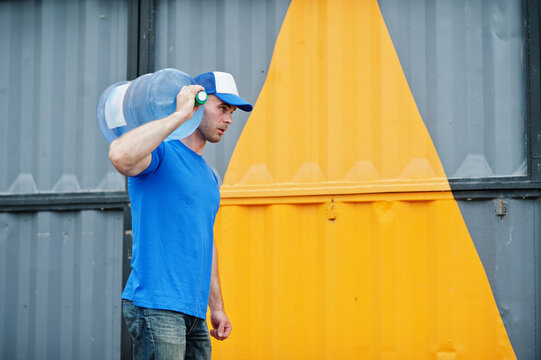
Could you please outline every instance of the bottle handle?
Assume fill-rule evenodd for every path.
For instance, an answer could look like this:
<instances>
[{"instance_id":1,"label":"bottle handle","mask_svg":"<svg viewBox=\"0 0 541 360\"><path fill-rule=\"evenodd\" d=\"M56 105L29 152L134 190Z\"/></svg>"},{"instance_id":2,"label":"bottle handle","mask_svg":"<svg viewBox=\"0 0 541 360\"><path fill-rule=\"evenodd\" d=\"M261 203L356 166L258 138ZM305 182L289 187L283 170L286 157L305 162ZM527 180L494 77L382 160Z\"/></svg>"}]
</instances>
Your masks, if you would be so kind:
<instances>
[{"instance_id":1,"label":"bottle handle","mask_svg":"<svg viewBox=\"0 0 541 360\"><path fill-rule=\"evenodd\" d=\"M202 90L196 94L195 101L195 105L201 105L205 104L208 98L207 94L206 92Z\"/></svg>"}]
</instances>

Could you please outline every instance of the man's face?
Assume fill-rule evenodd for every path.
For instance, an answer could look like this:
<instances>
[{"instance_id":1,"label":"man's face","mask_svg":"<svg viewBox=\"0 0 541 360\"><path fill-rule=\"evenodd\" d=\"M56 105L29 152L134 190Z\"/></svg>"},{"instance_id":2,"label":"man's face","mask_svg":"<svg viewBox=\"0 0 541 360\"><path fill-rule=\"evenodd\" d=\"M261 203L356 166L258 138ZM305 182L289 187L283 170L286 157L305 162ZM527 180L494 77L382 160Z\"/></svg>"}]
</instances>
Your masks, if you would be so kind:
<instances>
[{"instance_id":1,"label":"man's face","mask_svg":"<svg viewBox=\"0 0 541 360\"><path fill-rule=\"evenodd\" d=\"M236 110L236 106L228 104L224 102L214 95L209 95L207 101L204 106L204 114L201 122L197 130L205 140L214 143L219 142L229 125L233 124L232 113Z\"/></svg>"}]
</instances>

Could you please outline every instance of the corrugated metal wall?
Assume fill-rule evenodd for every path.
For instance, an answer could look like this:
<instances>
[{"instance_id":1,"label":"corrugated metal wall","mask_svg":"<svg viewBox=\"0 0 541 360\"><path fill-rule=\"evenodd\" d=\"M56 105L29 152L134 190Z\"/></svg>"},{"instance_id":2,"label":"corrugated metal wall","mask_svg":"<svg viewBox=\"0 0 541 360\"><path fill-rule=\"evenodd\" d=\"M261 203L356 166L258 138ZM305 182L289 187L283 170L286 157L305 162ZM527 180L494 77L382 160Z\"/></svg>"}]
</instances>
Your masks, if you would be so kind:
<instances>
[{"instance_id":1,"label":"corrugated metal wall","mask_svg":"<svg viewBox=\"0 0 541 360\"><path fill-rule=\"evenodd\" d=\"M539 262L541 258L541 248L540 243L541 225L540 198L536 197L521 196L509 197L502 196L501 198L481 198L458 201L460 209L483 264L504 324L518 359L539 359L541 351L538 337L539 317ZM496 210L502 202L506 209L506 216L496 216Z\"/></svg>"},{"instance_id":2,"label":"corrugated metal wall","mask_svg":"<svg viewBox=\"0 0 541 360\"><path fill-rule=\"evenodd\" d=\"M91 200L94 192L124 191L124 179L109 164L107 143L97 129L95 115L97 100L103 88L112 83L126 78L127 58L127 1L63 1L55 0L33 1L0 1L0 162L4 165L0 175L0 200L16 195L25 196L18 212L0 214L0 358L7 359L113 359L120 357L121 320L120 295L122 288L122 241L124 221L122 210L47 211L47 201L40 204L45 211L25 210L25 204L33 202L32 198L48 194L58 200L68 192L73 199L84 192ZM69 207L79 208L76 200Z\"/></svg>"},{"instance_id":3,"label":"corrugated metal wall","mask_svg":"<svg viewBox=\"0 0 541 360\"><path fill-rule=\"evenodd\" d=\"M505 133L520 161L503 158L499 164L490 163L492 147L479 147L479 140L456 144L457 139L450 136L433 145L426 124L438 123L440 116L422 118L395 51L397 40L389 38L377 2L293 0L278 39L269 73L258 102L233 154L222 188L223 199L216 232L222 259L224 293L232 316L242 328L234 340L216 345L219 358L516 358L530 358L537 355L535 339L535 274L523 278L535 261L535 229L531 223L538 215L538 196L523 202L506 198L513 206L499 227L491 198L482 209L464 204L471 212L460 212L447 183L442 156L455 147L465 154L455 166L484 171L480 162L463 166L469 155L479 155L496 168L513 170L487 174L461 172L462 177L526 175L522 162L526 161L524 106L509 94L490 98L490 87L485 100L471 105L488 110L484 127L475 134L497 144L508 128L521 130ZM519 111L493 120L491 105ZM512 57L504 64L523 76L525 64ZM478 119L457 119L459 128L479 127ZM476 249L471 238L480 231L488 235L480 242L485 248ZM437 76L437 85L453 93L461 91ZM510 233L522 239L520 246L509 242ZM259 325L265 324L265 339L260 339ZM454 121L462 115L452 112L445 115ZM473 21L482 22L484 14L477 12ZM455 13L441 12L444 22ZM517 266L518 253L528 257ZM486 77L497 77L502 71L486 73ZM473 231L466 226L478 221ZM518 101L526 101L519 93Z\"/></svg>"},{"instance_id":4,"label":"corrugated metal wall","mask_svg":"<svg viewBox=\"0 0 541 360\"><path fill-rule=\"evenodd\" d=\"M234 335L227 342L215 344L215 357L221 359L385 359L510 359L514 357L494 304L482 299L490 291L482 270L473 265L479 263L471 242L466 240L468 231L455 220L461 218L451 193L379 194L253 199L224 199L216 229L216 237L219 241L222 284L228 312L233 322ZM519 343L515 346L528 345L521 359L533 359L530 344ZM515 317L517 323L529 323L530 319ZM531 335L522 341L532 341Z\"/></svg>"},{"instance_id":5,"label":"corrugated metal wall","mask_svg":"<svg viewBox=\"0 0 541 360\"><path fill-rule=\"evenodd\" d=\"M429 153L427 143L406 126L392 135L402 134L390 141L387 133L396 119L416 117L412 112L389 110L394 96L386 97L378 81L397 75L388 70L384 52L366 64L359 62L361 51L355 51L355 44L376 49L382 34L365 27L374 22L361 10L366 4L320 1L305 5L306 11L297 30L306 31L303 42L290 33L283 40L293 55L276 64L276 76L265 80L278 85L267 96L274 101L258 102L259 115L265 118L256 131L243 135L250 144L239 145L243 160L227 170L224 205L225 218L220 236L229 242L220 249L224 252L223 272L233 266L224 286L230 286L234 312L239 311L241 337L252 345L249 349L221 344L221 356L290 357L307 355L293 345L283 343L278 331L295 322L268 324L276 342L261 352L261 346L249 333L258 309L281 290L288 294L298 288L319 287L320 296L328 290L316 279L310 284L309 272L302 272L298 285L290 282L292 264L276 263L272 244L282 235L291 239L279 253L288 257L288 246L304 239L302 231L293 239L284 230L293 231L305 209L322 200L314 198L304 205L286 205L297 196L361 193L444 190L439 181L440 170ZM478 1L474 2L427 2L380 0L379 5L409 87L447 177L460 179L522 177L527 175L526 109L525 14L522 3ZM474 242L513 348L520 359L536 356L535 323L535 287L537 275L525 276L534 268L536 232L532 224L538 217L538 198L503 197L510 213L501 219L495 215L495 196L487 193L469 201L458 201L462 217ZM272 44L261 31L270 23L257 15L263 6L269 11L270 3L212 3L160 1L158 13L158 67L174 66L195 74L213 69L226 69L240 78L241 93L253 101L244 89L256 92L259 87L243 86L244 76L253 76L253 68L246 61L269 50L259 50L262 44ZM222 177L238 137L237 126L221 144L206 149L205 156ZM201 36L188 37L189 51L182 52L182 34L195 26L202 23ZM255 283L267 275L289 283L283 286L272 280L273 295ZM339 239L327 232L310 234L326 248ZM432 203L429 193L419 195L425 199L412 209L426 214ZM325 260L307 248L306 256L324 268L313 272L322 275L325 270ZM359 84L350 91L328 86L341 80ZM440 356L460 355L464 349L441 346ZM316 315L308 310L293 309L303 321ZM327 214L335 212L330 199L318 212ZM367 113L357 124L345 123L363 111ZM294 110L307 103L317 108L316 112ZM340 26L331 27L338 10L343 11ZM291 305L286 298L270 307L280 309ZM312 118L312 126L297 125L304 117ZM255 239L259 252L250 253L251 239ZM343 98L353 100L356 106L340 105ZM245 270L253 265L259 269L256 276ZM363 123L372 116L379 119L367 127ZM318 339L317 348L327 335L313 334ZM523 255L524 262L516 268L518 253ZM351 43L347 46L335 45L344 38ZM308 47L308 56L294 50ZM201 37L212 46L197 45ZM256 302L246 311L247 298ZM293 76L300 80L295 85L287 81ZM236 40L239 34L244 41L241 48ZM279 268L288 268L287 274L282 277ZM522 241L508 243L511 237ZM254 212L261 217L252 221ZM317 217L317 211L306 218ZM290 211L290 216L277 214Z\"/></svg>"},{"instance_id":6,"label":"corrugated metal wall","mask_svg":"<svg viewBox=\"0 0 541 360\"><path fill-rule=\"evenodd\" d=\"M108 162L106 141L96 129L95 111L98 97L103 89L111 83L126 78L127 56L127 1L78 1L0 1L0 42L6 51L0 52L0 115L3 120L0 124L0 160L7 167L0 174L0 193L60 192L86 190L124 190L124 180Z\"/></svg>"},{"instance_id":7,"label":"corrugated metal wall","mask_svg":"<svg viewBox=\"0 0 541 360\"><path fill-rule=\"evenodd\" d=\"M526 103L526 87L525 12L523 2L502 0L456 1L427 1L378 0L381 10L418 108L437 149L448 178L465 178L527 175L527 153L525 129Z\"/></svg>"},{"instance_id":8,"label":"corrugated metal wall","mask_svg":"<svg viewBox=\"0 0 541 360\"><path fill-rule=\"evenodd\" d=\"M526 53L525 2L485 1L428 2L379 0L383 16L420 113L433 140L448 178L498 177L504 182L504 177L527 175L527 159L528 149L525 128L527 112L526 81L527 60ZM539 241L539 232L535 230L539 221L539 198L510 198L504 193L499 196L479 192L468 196L471 200L458 203L491 285L495 299L518 359L533 359L536 355L535 323L536 293L536 245ZM496 216L499 203L506 207L507 216ZM483 183L477 183L477 189L483 189Z\"/></svg>"},{"instance_id":9,"label":"corrugated metal wall","mask_svg":"<svg viewBox=\"0 0 541 360\"><path fill-rule=\"evenodd\" d=\"M210 71L225 71L234 75L241 96L254 105L266 78L276 39L280 30L282 22L289 5L290 0L262 1L238 0L224 1L157 0L156 39L156 63L157 69L168 67L177 68L193 76ZM235 146L250 114L238 110L234 117L235 124L230 127L220 143L207 145L203 155L222 181Z\"/></svg>"},{"instance_id":10,"label":"corrugated metal wall","mask_svg":"<svg viewBox=\"0 0 541 360\"><path fill-rule=\"evenodd\" d=\"M0 214L0 325L0 358L5 359L118 359L120 355L121 304L119 300L122 281L122 211L41 212L34 213Z\"/></svg>"},{"instance_id":11,"label":"corrugated metal wall","mask_svg":"<svg viewBox=\"0 0 541 360\"><path fill-rule=\"evenodd\" d=\"M484 193L482 180L476 184L477 194L462 193L454 200L446 177L466 179L527 176L525 51L524 10L517 2L479 0L474 2L359 1L220 1L156 0L156 43L146 55L155 59L155 68L174 67L194 75L204 71L221 70L234 73L241 95L257 105L247 124L249 113L236 112L234 125L219 144L207 146L204 156L225 183L216 229L225 302L235 330L230 340L215 344L215 358L460 358L539 358L538 325L541 318L536 302L539 297L539 193L516 190L514 195L502 194L506 216L495 216L500 199L494 192ZM128 53L128 1L0 1L0 42L6 51L0 52L0 154L6 170L0 173L0 196L106 192L124 190L124 180L107 161L107 144L95 126L96 99L107 85L128 78ZM0 214L0 357L5 358L119 358L120 354L120 307L123 219L121 210L33 211ZM143 27L139 42L154 31ZM143 4L152 13L153 0ZM387 28L393 45L386 42Z\"/></svg>"}]
</instances>

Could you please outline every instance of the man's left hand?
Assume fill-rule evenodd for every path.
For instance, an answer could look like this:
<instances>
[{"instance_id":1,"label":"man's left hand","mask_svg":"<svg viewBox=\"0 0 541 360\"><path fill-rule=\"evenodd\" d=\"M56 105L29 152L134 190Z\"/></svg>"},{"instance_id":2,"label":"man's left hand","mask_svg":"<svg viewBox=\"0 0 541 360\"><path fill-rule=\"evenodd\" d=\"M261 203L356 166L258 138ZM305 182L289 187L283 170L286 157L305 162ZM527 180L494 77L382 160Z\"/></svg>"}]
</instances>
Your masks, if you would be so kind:
<instances>
[{"instance_id":1,"label":"man's left hand","mask_svg":"<svg viewBox=\"0 0 541 360\"><path fill-rule=\"evenodd\" d=\"M210 318L213 329L210 330L210 335L218 340L222 341L228 338L232 330L232 326L225 312L220 310L211 311L211 316Z\"/></svg>"}]
</instances>

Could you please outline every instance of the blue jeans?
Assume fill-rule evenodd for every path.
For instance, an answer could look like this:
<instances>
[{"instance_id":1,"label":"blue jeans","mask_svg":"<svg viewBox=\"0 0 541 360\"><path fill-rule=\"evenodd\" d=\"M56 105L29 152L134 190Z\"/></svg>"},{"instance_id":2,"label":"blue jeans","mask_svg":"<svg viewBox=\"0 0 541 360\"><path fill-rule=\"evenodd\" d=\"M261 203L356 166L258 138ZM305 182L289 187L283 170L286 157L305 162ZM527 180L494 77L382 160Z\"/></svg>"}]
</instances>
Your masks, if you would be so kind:
<instances>
[{"instance_id":1,"label":"blue jeans","mask_svg":"<svg viewBox=\"0 0 541 360\"><path fill-rule=\"evenodd\" d=\"M123 300L123 313L126 324L131 334L132 342L133 359L180 359L211 360L211 341L206 321L195 317L178 312L165 310L150 309L136 306L132 301Z\"/></svg>"}]
</instances>

